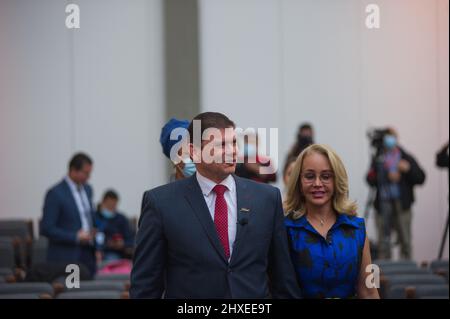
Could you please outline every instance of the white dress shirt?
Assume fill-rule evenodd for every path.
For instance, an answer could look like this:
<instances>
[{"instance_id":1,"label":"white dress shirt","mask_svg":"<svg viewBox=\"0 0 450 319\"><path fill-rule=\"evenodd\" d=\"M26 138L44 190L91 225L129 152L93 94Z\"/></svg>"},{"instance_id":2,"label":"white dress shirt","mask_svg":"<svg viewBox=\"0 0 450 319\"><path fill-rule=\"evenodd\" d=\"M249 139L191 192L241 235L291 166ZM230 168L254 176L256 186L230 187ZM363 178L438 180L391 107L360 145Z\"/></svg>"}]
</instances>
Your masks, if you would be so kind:
<instances>
[{"instance_id":1,"label":"white dress shirt","mask_svg":"<svg viewBox=\"0 0 450 319\"><path fill-rule=\"evenodd\" d=\"M219 184L226 186L227 188L224 194L224 197L227 204L228 218L228 234L230 253L230 258L233 250L233 245L235 241L237 226L237 203L236 186L235 181L232 175L230 175ZM205 201L210 213L212 220L214 221L216 194L213 189L217 184L213 181L203 176L197 171L196 173L196 177L202 191Z\"/></svg>"},{"instance_id":2,"label":"white dress shirt","mask_svg":"<svg viewBox=\"0 0 450 319\"><path fill-rule=\"evenodd\" d=\"M92 220L87 219L92 217L91 206L89 200L84 187L80 187L67 176L66 175L65 179L68 184L71 191L79 212L83 231L90 231L92 227Z\"/></svg>"}]
</instances>

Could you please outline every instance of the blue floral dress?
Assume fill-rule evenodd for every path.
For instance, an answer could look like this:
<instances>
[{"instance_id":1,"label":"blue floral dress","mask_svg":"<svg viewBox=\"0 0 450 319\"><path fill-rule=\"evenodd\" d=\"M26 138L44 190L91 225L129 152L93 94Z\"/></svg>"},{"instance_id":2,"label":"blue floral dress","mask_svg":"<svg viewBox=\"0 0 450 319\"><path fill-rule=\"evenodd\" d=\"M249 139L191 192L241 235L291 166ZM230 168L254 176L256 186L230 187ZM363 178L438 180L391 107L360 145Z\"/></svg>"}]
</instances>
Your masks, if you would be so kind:
<instances>
[{"instance_id":1,"label":"blue floral dress","mask_svg":"<svg viewBox=\"0 0 450 319\"><path fill-rule=\"evenodd\" d=\"M339 213L337 219L325 238L316 231L308 221L305 215L295 220L288 216L285 220L290 244L291 255L300 287L305 298L352 298L356 296L356 291L360 270L362 254L366 235L364 219Z\"/></svg>"}]
</instances>

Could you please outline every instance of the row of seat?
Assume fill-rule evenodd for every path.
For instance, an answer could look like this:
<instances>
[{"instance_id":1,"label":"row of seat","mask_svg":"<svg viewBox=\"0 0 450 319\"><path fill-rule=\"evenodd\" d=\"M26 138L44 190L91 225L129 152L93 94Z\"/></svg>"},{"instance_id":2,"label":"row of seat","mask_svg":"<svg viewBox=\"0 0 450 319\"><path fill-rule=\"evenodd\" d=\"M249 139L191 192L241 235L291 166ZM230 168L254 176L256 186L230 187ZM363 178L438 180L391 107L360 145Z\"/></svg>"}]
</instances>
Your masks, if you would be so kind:
<instances>
[{"instance_id":1,"label":"row of seat","mask_svg":"<svg viewBox=\"0 0 450 319\"><path fill-rule=\"evenodd\" d=\"M73 288L68 288L65 282L66 278L60 278L51 284L43 282L29 283L0 283L0 299L86 299L129 299L128 291L130 286L129 279L129 275L115 274L111 275L97 275L94 280L88 281L79 281L79 287Z\"/></svg>"},{"instance_id":2,"label":"row of seat","mask_svg":"<svg viewBox=\"0 0 450 319\"><path fill-rule=\"evenodd\" d=\"M4 267L13 269L16 268L26 269L32 266L31 265L45 262L47 249L47 239L43 237L35 238L33 228L33 220L0 220L0 268ZM130 218L129 221L132 232L136 233L137 219L135 218Z\"/></svg>"},{"instance_id":3,"label":"row of seat","mask_svg":"<svg viewBox=\"0 0 450 319\"><path fill-rule=\"evenodd\" d=\"M128 295L126 293L122 293L113 291L88 291L86 292L69 292L58 295L55 299L129 299ZM45 294L41 294L41 295L33 293L27 294L14 294L0 295L0 299L54 299L50 296Z\"/></svg>"},{"instance_id":4,"label":"row of seat","mask_svg":"<svg viewBox=\"0 0 450 319\"><path fill-rule=\"evenodd\" d=\"M448 260L439 260L434 261L429 264L423 263L420 268L415 262L408 260L397 261L383 260L374 261L374 263L380 267L380 294L382 298L393 299L402 299L406 298L410 299L435 298L433 299L449 298L448 271Z\"/></svg>"},{"instance_id":5,"label":"row of seat","mask_svg":"<svg viewBox=\"0 0 450 319\"><path fill-rule=\"evenodd\" d=\"M34 224L32 219L5 219L0 221L0 237L18 237L18 238L34 240L36 237L34 233ZM137 218L135 217L128 218L131 231L134 233L136 232L137 224ZM37 225L40 226L40 219Z\"/></svg>"},{"instance_id":6,"label":"row of seat","mask_svg":"<svg viewBox=\"0 0 450 319\"><path fill-rule=\"evenodd\" d=\"M45 262L47 249L47 238L41 237L36 240L32 240L15 237L6 237L0 236L0 267L13 269L18 268L25 269L31 267L33 264Z\"/></svg>"}]
</instances>

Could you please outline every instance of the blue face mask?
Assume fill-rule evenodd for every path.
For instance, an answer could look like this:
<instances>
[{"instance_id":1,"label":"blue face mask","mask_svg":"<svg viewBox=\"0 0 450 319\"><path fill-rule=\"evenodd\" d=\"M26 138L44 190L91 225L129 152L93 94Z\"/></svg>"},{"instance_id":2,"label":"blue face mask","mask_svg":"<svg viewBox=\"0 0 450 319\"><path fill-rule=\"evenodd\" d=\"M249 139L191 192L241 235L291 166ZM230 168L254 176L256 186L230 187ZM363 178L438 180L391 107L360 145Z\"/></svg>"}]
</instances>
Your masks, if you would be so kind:
<instances>
[{"instance_id":1,"label":"blue face mask","mask_svg":"<svg viewBox=\"0 0 450 319\"><path fill-rule=\"evenodd\" d=\"M383 141L384 146L389 150L393 149L397 144L397 140L395 136L393 135L385 135Z\"/></svg>"},{"instance_id":2,"label":"blue face mask","mask_svg":"<svg viewBox=\"0 0 450 319\"><path fill-rule=\"evenodd\" d=\"M196 171L196 167L194 163L193 163L191 158L187 158L183 160L184 165L183 169L183 173L184 177L188 177L194 175Z\"/></svg>"},{"instance_id":3,"label":"blue face mask","mask_svg":"<svg viewBox=\"0 0 450 319\"><path fill-rule=\"evenodd\" d=\"M102 212L103 217L107 218L105 219L110 219L114 217L115 216L114 212L111 211L107 209L102 209L101 214Z\"/></svg>"},{"instance_id":4,"label":"blue face mask","mask_svg":"<svg viewBox=\"0 0 450 319\"><path fill-rule=\"evenodd\" d=\"M256 147L254 144L246 144L244 147L244 155L250 157L255 156L257 152Z\"/></svg>"}]
</instances>

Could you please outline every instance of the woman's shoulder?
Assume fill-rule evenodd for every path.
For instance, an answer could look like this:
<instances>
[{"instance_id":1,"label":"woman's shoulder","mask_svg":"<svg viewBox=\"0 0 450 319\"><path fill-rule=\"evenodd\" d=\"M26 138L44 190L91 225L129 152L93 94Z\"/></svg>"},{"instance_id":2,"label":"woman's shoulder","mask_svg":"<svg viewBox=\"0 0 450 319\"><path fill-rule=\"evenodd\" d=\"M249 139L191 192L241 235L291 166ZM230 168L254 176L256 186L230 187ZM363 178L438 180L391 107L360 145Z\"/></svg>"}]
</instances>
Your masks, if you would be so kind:
<instances>
[{"instance_id":1,"label":"woman's shoulder","mask_svg":"<svg viewBox=\"0 0 450 319\"><path fill-rule=\"evenodd\" d=\"M296 227L303 226L305 222L305 217L304 215L300 215L297 213L293 211L286 214L285 215L284 222L286 226L291 227Z\"/></svg>"},{"instance_id":2,"label":"woman's shoulder","mask_svg":"<svg viewBox=\"0 0 450 319\"><path fill-rule=\"evenodd\" d=\"M341 214L340 216L341 222L339 223L348 226L346 227L340 227L341 232L340 233L344 239L356 238L358 242L360 247L363 247L365 240L366 236L366 232L365 219L361 217L354 215L349 215Z\"/></svg>"},{"instance_id":3,"label":"woman's shoulder","mask_svg":"<svg viewBox=\"0 0 450 319\"><path fill-rule=\"evenodd\" d=\"M344 223L346 223L356 227L357 228L365 228L365 220L363 217L359 217L356 215L351 215L343 213L341 213L338 218Z\"/></svg>"}]
</instances>

